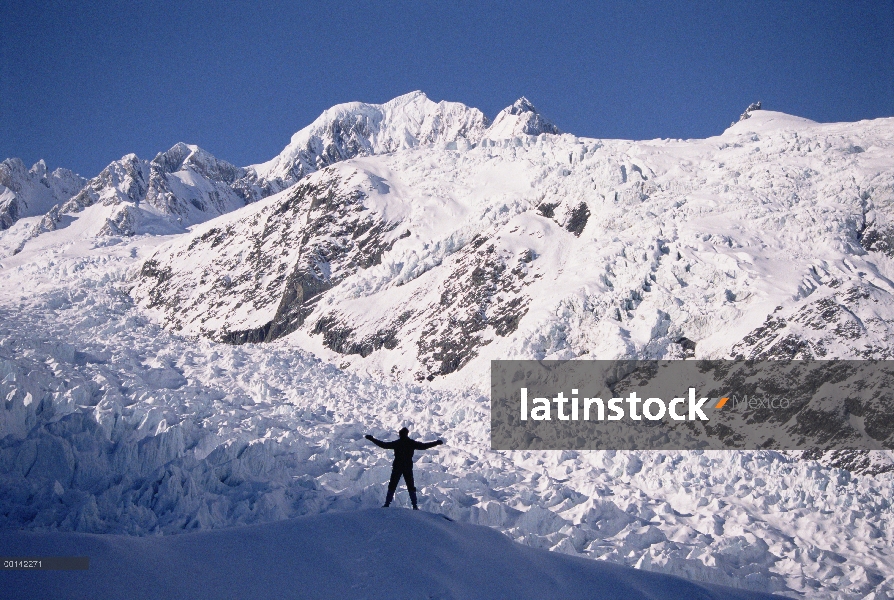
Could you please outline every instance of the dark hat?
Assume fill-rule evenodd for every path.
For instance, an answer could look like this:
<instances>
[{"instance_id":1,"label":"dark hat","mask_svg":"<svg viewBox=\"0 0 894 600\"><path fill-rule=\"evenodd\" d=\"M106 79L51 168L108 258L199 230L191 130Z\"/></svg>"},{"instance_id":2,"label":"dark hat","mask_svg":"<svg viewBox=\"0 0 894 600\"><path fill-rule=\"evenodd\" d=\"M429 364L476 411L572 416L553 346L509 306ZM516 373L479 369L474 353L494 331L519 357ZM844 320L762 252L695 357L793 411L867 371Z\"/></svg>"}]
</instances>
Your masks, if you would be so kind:
<instances>
[{"instance_id":1,"label":"dark hat","mask_svg":"<svg viewBox=\"0 0 894 600\"><path fill-rule=\"evenodd\" d=\"M399 430L399 435L402 437L407 437L409 433L409 432L408 428L404 427Z\"/></svg>"}]
</instances>

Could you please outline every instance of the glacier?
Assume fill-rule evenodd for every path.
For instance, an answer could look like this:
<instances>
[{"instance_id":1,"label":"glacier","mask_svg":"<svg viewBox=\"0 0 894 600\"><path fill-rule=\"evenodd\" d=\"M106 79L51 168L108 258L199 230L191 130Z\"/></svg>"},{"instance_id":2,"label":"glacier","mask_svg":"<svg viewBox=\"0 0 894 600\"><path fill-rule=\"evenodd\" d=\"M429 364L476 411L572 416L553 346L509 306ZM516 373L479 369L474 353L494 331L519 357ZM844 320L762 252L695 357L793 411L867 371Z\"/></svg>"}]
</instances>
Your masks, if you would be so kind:
<instances>
[{"instance_id":1,"label":"glacier","mask_svg":"<svg viewBox=\"0 0 894 600\"><path fill-rule=\"evenodd\" d=\"M389 471L388 458L369 449L364 433L385 437L404 424L418 437L443 437L448 445L416 463L421 508L466 523L490 526L529 546L724 585L797 597L880 598L894 590L894 560L890 549L893 471L890 453L813 456L776 452L497 452L490 450L486 371L492 358L890 357L894 175L894 119L825 124L761 109L708 140L596 140L561 133L522 98L490 122L479 111L413 94L382 105L340 104L296 136L280 156L261 166L231 167L185 144L147 164L134 157L90 182L49 227L41 215L24 216L0 234L0 528L141 535L215 529L379 506Z\"/></svg>"}]
</instances>

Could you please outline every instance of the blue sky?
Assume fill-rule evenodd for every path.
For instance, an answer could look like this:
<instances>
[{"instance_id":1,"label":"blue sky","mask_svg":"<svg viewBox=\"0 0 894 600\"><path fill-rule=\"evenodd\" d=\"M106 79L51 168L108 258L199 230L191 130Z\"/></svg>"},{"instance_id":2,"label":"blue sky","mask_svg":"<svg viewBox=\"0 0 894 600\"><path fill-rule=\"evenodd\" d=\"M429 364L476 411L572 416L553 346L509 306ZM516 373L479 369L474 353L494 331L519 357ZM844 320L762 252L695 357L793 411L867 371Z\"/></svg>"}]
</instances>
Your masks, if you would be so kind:
<instances>
[{"instance_id":1,"label":"blue sky","mask_svg":"<svg viewBox=\"0 0 894 600\"><path fill-rule=\"evenodd\" d=\"M765 107L821 121L848 121L894 115L894 1L605 2L267 2L69 2L4 0L0 6L0 157L19 156L29 164L44 157L51 168L63 165L89 177L130 151L146 159L180 141L197 144L221 158L242 166L276 156L292 135L333 104L354 100L379 103L418 88L435 100L456 100L481 109L490 117L523 94L562 129L581 136L636 139L705 137L719 133L752 101L762 100Z\"/></svg>"}]
</instances>

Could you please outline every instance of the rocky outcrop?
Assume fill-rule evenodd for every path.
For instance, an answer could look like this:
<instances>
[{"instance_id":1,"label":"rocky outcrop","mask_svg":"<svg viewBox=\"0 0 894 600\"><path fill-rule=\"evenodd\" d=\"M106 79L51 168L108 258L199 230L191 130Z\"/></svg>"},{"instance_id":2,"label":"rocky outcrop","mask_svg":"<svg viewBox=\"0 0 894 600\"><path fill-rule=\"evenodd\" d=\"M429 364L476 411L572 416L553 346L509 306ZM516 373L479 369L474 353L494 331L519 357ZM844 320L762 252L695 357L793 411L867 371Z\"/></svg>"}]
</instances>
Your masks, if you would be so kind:
<instances>
[{"instance_id":1,"label":"rocky outcrop","mask_svg":"<svg viewBox=\"0 0 894 600\"><path fill-rule=\"evenodd\" d=\"M888 294L871 285L850 284L846 286L838 279L830 279L820 290L819 297L786 310L780 307L773 314L767 315L765 322L753 330L732 346L730 357L761 360L824 359L841 357L887 359L894 357L891 347L892 334L886 321L877 314L878 304L886 301Z\"/></svg>"},{"instance_id":2,"label":"rocky outcrop","mask_svg":"<svg viewBox=\"0 0 894 600\"><path fill-rule=\"evenodd\" d=\"M203 313L202 331L222 341L233 343L271 341L297 330L313 311L321 295L357 271L380 264L382 256L400 236L397 225L364 205L366 192L348 184L338 173L324 170L243 217L205 229L189 240L149 260L144 265L137 293L145 295L147 308L163 310L171 327L180 328L199 310ZM192 274L177 272L177 262L201 253L211 259L196 287Z\"/></svg>"},{"instance_id":3,"label":"rocky outcrop","mask_svg":"<svg viewBox=\"0 0 894 600\"><path fill-rule=\"evenodd\" d=\"M479 234L466 246L451 267L451 271L442 284L438 303L429 307L422 315L423 329L417 343L419 358L422 368L417 377L431 380L436 376L449 374L460 369L478 354L479 348L488 344L493 335L505 337L513 333L528 310L530 297L523 293L523 288L532 282L524 280L528 274L528 266L534 257L529 249L515 257L501 252L485 237Z\"/></svg>"},{"instance_id":4,"label":"rocky outcrop","mask_svg":"<svg viewBox=\"0 0 894 600\"><path fill-rule=\"evenodd\" d=\"M759 101L749 105L746 109L740 116L740 118L736 121L731 123L731 126L736 124L736 122L740 122L746 120L751 117L751 114L755 111L762 109L762 103Z\"/></svg>"}]
</instances>

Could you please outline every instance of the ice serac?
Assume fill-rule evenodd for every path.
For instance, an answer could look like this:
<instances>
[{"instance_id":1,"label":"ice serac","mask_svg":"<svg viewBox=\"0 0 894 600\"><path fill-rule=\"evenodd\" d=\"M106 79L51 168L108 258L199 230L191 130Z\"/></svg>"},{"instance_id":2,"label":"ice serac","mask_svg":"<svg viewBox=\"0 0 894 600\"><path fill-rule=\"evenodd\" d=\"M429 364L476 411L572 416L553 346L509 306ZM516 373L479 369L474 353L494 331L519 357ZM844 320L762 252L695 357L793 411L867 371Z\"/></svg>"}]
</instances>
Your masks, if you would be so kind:
<instances>
[{"instance_id":1,"label":"ice serac","mask_svg":"<svg viewBox=\"0 0 894 600\"><path fill-rule=\"evenodd\" d=\"M270 161L250 167L258 180L283 189L309 174L334 163L358 156L386 153L402 149L437 144L478 143L489 124L487 117L477 109L468 107L460 103L443 101L436 103L419 90L380 104L353 102L337 105L327 110L311 124L295 134L282 153Z\"/></svg>"},{"instance_id":2,"label":"ice serac","mask_svg":"<svg viewBox=\"0 0 894 600\"><path fill-rule=\"evenodd\" d=\"M514 103L500 112L486 133L487 138L497 140L513 138L521 135L560 134L561 132L555 125L543 117L525 97L521 97Z\"/></svg>"},{"instance_id":3,"label":"ice serac","mask_svg":"<svg viewBox=\"0 0 894 600\"><path fill-rule=\"evenodd\" d=\"M0 163L0 230L8 229L19 219L43 214L59 203L67 201L83 187L86 180L69 170L58 168L49 173L45 162L41 160L28 169L19 158L9 158Z\"/></svg>"}]
</instances>

